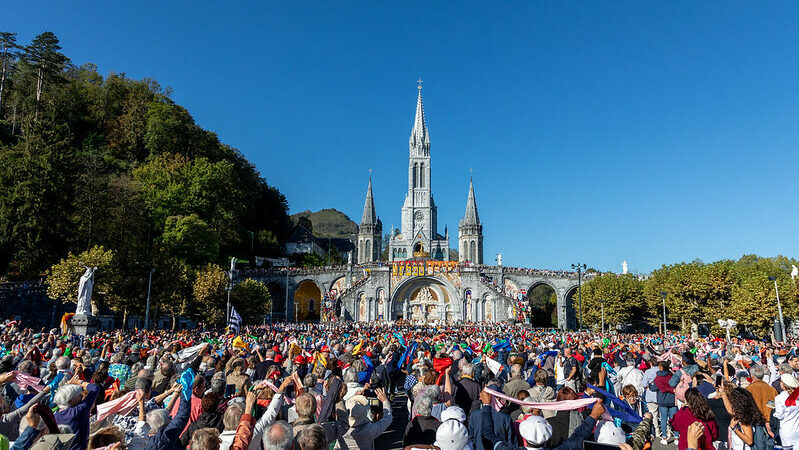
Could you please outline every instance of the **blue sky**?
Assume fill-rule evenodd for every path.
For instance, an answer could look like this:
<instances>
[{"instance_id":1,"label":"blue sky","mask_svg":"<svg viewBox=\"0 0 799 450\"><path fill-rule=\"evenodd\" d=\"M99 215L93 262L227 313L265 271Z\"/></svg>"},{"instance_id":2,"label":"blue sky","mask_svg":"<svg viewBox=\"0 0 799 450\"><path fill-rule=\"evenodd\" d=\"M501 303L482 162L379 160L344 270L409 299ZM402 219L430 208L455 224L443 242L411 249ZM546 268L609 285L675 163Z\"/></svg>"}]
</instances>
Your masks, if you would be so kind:
<instances>
[{"instance_id":1,"label":"blue sky","mask_svg":"<svg viewBox=\"0 0 799 450\"><path fill-rule=\"evenodd\" d=\"M487 263L500 250L506 265L561 269L578 260L601 270L618 270L624 258L634 271L647 272L663 264L699 258L707 262L749 253L795 256L799 253L796 162L799 142L799 2L524 1L493 4L482 2L114 2L103 4L11 0L4 6L0 29L17 32L24 43L43 30L55 31L74 63L95 62L102 73L123 72L133 78L151 77L174 90L173 99L189 109L197 122L246 154L268 181L287 195L292 212L335 207L359 221L370 167L373 171L376 206L386 229L400 224L400 209L407 186L407 146L416 100L415 80L421 76L431 143L434 194L442 233L445 223L454 234L465 207L470 167L474 169L475 188L484 229Z\"/></svg>"}]
</instances>

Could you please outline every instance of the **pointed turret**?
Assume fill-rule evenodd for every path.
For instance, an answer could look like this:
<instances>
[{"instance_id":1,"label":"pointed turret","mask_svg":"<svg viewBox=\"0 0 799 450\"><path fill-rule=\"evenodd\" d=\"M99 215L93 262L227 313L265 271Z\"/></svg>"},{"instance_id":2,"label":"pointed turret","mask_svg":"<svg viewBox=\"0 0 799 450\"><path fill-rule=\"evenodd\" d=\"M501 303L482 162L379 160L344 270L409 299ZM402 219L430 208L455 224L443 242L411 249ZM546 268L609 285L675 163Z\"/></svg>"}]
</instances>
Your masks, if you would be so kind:
<instances>
[{"instance_id":1,"label":"pointed turret","mask_svg":"<svg viewBox=\"0 0 799 450\"><path fill-rule=\"evenodd\" d=\"M382 248L382 224L375 211L371 176L370 174L366 198L361 222L358 228L357 246L358 252L357 260L359 264L377 261L380 256L380 252Z\"/></svg>"},{"instance_id":2,"label":"pointed turret","mask_svg":"<svg viewBox=\"0 0 799 450\"><path fill-rule=\"evenodd\" d=\"M459 247L459 258L462 262L467 261L478 264L482 264L483 260L483 241L482 226L480 222L476 202L476 198L474 192L473 181L470 176L470 183L465 214L461 220L458 227Z\"/></svg>"},{"instance_id":3,"label":"pointed turret","mask_svg":"<svg viewBox=\"0 0 799 450\"><path fill-rule=\"evenodd\" d=\"M429 150L430 140L428 130L426 126L421 90L421 84L417 87L419 91L417 100L417 104L414 122L409 140L409 145L411 152L419 156L425 156L429 154Z\"/></svg>"},{"instance_id":4,"label":"pointed turret","mask_svg":"<svg viewBox=\"0 0 799 450\"><path fill-rule=\"evenodd\" d=\"M465 214L463 219L461 223L465 225L479 225L480 223L479 218L474 191L473 182L470 177L470 183Z\"/></svg>"},{"instance_id":5,"label":"pointed turret","mask_svg":"<svg viewBox=\"0 0 799 450\"><path fill-rule=\"evenodd\" d=\"M367 224L372 225L376 224L377 219L375 211L374 201L373 196L371 175L369 178L368 188L364 207L362 216L361 225Z\"/></svg>"}]
</instances>

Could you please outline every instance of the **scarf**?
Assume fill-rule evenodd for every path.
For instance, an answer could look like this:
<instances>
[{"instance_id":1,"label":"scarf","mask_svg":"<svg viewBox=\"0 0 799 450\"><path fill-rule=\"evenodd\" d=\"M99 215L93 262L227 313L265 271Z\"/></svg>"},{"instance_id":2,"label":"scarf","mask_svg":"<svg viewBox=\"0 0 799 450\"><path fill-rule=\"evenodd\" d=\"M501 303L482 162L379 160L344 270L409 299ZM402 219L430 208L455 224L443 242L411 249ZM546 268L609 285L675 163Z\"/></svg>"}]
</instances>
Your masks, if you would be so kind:
<instances>
[{"instance_id":1,"label":"scarf","mask_svg":"<svg viewBox=\"0 0 799 450\"><path fill-rule=\"evenodd\" d=\"M132 391L115 400L105 402L101 404L97 405L97 413L96 422L100 422L106 418L113 414L118 414L125 416L135 409L137 407L138 403L136 395L136 391Z\"/></svg>"},{"instance_id":2,"label":"scarf","mask_svg":"<svg viewBox=\"0 0 799 450\"><path fill-rule=\"evenodd\" d=\"M536 409L560 411L569 410L574 410L588 406L599 400L595 398L588 398L572 400L567 400L552 402L529 402L511 397L489 388L483 389L489 394L496 399L500 399L523 406L531 407ZM493 405L496 410L499 410L498 403Z\"/></svg>"},{"instance_id":3,"label":"scarf","mask_svg":"<svg viewBox=\"0 0 799 450\"><path fill-rule=\"evenodd\" d=\"M17 371L13 371L15 377L13 381L25 392L29 387L37 391L37 392L41 392L45 386L41 385L41 379L37 377L32 376L22 372Z\"/></svg>"},{"instance_id":4,"label":"scarf","mask_svg":"<svg viewBox=\"0 0 799 450\"><path fill-rule=\"evenodd\" d=\"M453 361L451 358L433 358L433 366L435 371L439 373L438 379L436 384L441 385L443 381L443 377L445 376L445 370L452 365Z\"/></svg>"},{"instance_id":5,"label":"scarf","mask_svg":"<svg viewBox=\"0 0 799 450\"><path fill-rule=\"evenodd\" d=\"M627 403L622 401L611 393L590 384L587 384L587 386L602 395L614 405L622 410L611 408L607 409L608 413L614 418L618 418L624 422L633 423L641 423L643 420Z\"/></svg>"}]
</instances>

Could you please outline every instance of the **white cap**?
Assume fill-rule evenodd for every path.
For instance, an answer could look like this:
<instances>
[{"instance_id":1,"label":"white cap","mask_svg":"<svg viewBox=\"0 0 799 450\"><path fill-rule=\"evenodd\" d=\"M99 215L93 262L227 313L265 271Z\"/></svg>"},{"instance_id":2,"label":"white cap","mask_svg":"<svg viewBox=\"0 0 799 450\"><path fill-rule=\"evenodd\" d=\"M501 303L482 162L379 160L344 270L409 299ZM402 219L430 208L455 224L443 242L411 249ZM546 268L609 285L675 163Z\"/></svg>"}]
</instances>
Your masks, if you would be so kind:
<instances>
[{"instance_id":1,"label":"white cap","mask_svg":"<svg viewBox=\"0 0 799 450\"><path fill-rule=\"evenodd\" d=\"M786 386L790 388L795 388L799 387L799 382L796 377L790 374L782 374L780 377L781 382Z\"/></svg>"},{"instance_id":2,"label":"white cap","mask_svg":"<svg viewBox=\"0 0 799 450\"><path fill-rule=\"evenodd\" d=\"M453 405L441 412L440 417L442 424L444 421L454 419L461 423L466 423L466 415L463 409L458 406Z\"/></svg>"},{"instance_id":3,"label":"white cap","mask_svg":"<svg viewBox=\"0 0 799 450\"><path fill-rule=\"evenodd\" d=\"M595 441L601 444L620 445L626 441L626 436L623 430L612 422L608 421L600 421L597 425L594 433Z\"/></svg>"},{"instance_id":4,"label":"white cap","mask_svg":"<svg viewBox=\"0 0 799 450\"><path fill-rule=\"evenodd\" d=\"M530 416L519 424L519 433L527 442L529 446L541 447L552 437L552 427L542 416Z\"/></svg>"},{"instance_id":5,"label":"white cap","mask_svg":"<svg viewBox=\"0 0 799 450\"><path fill-rule=\"evenodd\" d=\"M442 450L471 450L473 447L466 426L461 422L454 420L446 420L441 423L436 432L436 439L433 445Z\"/></svg>"}]
</instances>

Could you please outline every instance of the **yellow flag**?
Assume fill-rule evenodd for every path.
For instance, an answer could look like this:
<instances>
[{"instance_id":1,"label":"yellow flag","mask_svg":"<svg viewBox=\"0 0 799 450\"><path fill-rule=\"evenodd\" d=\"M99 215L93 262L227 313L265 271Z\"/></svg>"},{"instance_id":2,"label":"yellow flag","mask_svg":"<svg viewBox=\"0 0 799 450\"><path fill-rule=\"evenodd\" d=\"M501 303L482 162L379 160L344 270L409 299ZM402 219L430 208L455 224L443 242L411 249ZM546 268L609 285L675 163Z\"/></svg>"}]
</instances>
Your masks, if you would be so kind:
<instances>
[{"instance_id":1,"label":"yellow flag","mask_svg":"<svg viewBox=\"0 0 799 450\"><path fill-rule=\"evenodd\" d=\"M357 355L361 348L363 344L363 340L360 340L358 344L354 347L352 353L353 355Z\"/></svg>"}]
</instances>

